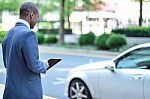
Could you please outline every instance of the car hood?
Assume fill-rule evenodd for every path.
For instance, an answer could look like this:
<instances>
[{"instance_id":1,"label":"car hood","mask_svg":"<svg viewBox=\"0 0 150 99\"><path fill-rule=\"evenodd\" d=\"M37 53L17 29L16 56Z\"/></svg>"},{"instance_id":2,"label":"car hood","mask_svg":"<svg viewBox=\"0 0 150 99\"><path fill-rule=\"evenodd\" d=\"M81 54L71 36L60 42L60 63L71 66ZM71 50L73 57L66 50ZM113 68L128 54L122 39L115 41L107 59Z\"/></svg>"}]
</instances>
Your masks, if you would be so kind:
<instances>
[{"instance_id":1,"label":"car hood","mask_svg":"<svg viewBox=\"0 0 150 99\"><path fill-rule=\"evenodd\" d=\"M98 69L104 69L110 61L104 61L102 62L95 62L83 65L78 66L71 70L70 72L79 71L91 70Z\"/></svg>"}]
</instances>

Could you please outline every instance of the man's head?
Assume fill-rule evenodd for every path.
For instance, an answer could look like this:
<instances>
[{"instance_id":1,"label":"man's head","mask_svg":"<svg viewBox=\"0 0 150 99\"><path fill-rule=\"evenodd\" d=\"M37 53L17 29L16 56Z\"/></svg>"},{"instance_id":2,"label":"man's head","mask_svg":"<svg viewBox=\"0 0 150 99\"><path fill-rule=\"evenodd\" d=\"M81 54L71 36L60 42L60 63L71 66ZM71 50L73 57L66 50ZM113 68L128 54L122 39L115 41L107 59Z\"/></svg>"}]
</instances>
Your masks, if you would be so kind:
<instances>
[{"instance_id":1,"label":"man's head","mask_svg":"<svg viewBox=\"0 0 150 99\"><path fill-rule=\"evenodd\" d=\"M27 2L23 4L20 9L20 13L19 14L20 18L26 20L30 25L30 27L32 30L38 21L39 14L38 9L34 3L30 2Z\"/></svg>"}]
</instances>

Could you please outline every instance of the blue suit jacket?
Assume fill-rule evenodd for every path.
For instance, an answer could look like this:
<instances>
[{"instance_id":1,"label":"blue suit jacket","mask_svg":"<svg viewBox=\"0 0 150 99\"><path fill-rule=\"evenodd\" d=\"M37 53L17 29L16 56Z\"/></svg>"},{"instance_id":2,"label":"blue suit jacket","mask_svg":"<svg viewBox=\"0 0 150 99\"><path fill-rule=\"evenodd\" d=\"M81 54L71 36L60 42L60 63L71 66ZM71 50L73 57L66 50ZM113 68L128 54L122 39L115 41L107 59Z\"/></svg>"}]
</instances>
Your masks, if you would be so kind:
<instances>
[{"instance_id":1,"label":"blue suit jacket","mask_svg":"<svg viewBox=\"0 0 150 99\"><path fill-rule=\"evenodd\" d=\"M36 36L36 34L28 28L25 24L21 23L16 23L16 25L9 31L8 31L3 40L3 41L2 45L4 66L6 67L7 72L6 83L4 92L3 99L42 99L43 93L42 94L42 89L40 73L46 73L47 67L46 65L42 63L39 59L38 44Z\"/></svg>"}]
</instances>

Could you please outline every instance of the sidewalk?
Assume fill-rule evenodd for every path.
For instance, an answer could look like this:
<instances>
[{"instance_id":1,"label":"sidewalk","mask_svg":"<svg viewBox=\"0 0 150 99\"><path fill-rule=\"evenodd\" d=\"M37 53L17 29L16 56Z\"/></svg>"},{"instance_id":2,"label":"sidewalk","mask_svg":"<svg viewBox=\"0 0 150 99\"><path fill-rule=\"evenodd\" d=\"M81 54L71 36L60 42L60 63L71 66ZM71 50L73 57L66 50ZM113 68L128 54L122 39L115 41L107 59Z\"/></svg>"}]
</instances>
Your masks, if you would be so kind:
<instances>
[{"instance_id":1,"label":"sidewalk","mask_svg":"<svg viewBox=\"0 0 150 99\"><path fill-rule=\"evenodd\" d=\"M40 53L44 53L55 54L72 55L77 56L81 56L96 57L101 57L108 58L112 58L118 55L120 53L116 52L104 51L90 50L75 49L60 48L53 47L41 46L40 44L39 49ZM2 97L4 89L4 85L2 84L0 84L0 99L2 99ZM45 94L43 99L58 99L53 97L47 96L45 96Z\"/></svg>"},{"instance_id":2,"label":"sidewalk","mask_svg":"<svg viewBox=\"0 0 150 99\"><path fill-rule=\"evenodd\" d=\"M70 55L77 56L81 56L96 57L101 57L108 58L112 58L118 55L120 53L116 52L107 51L97 50L93 50L79 49L75 49L61 48L57 47L59 48L53 47L43 46L39 46L39 51L42 53L57 54Z\"/></svg>"}]
</instances>

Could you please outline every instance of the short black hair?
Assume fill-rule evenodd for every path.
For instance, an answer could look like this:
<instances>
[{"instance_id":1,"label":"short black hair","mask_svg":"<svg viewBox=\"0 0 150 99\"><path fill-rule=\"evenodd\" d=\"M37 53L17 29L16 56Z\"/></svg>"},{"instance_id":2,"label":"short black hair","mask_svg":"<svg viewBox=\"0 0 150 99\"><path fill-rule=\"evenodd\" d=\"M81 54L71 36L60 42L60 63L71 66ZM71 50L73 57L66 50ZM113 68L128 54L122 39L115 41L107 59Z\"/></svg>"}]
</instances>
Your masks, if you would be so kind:
<instances>
[{"instance_id":1,"label":"short black hair","mask_svg":"<svg viewBox=\"0 0 150 99\"><path fill-rule=\"evenodd\" d=\"M34 3L30 2L26 2L23 4L22 5L20 8L20 10L19 15L22 16L28 16L31 12L36 13L38 13L38 9Z\"/></svg>"}]
</instances>

